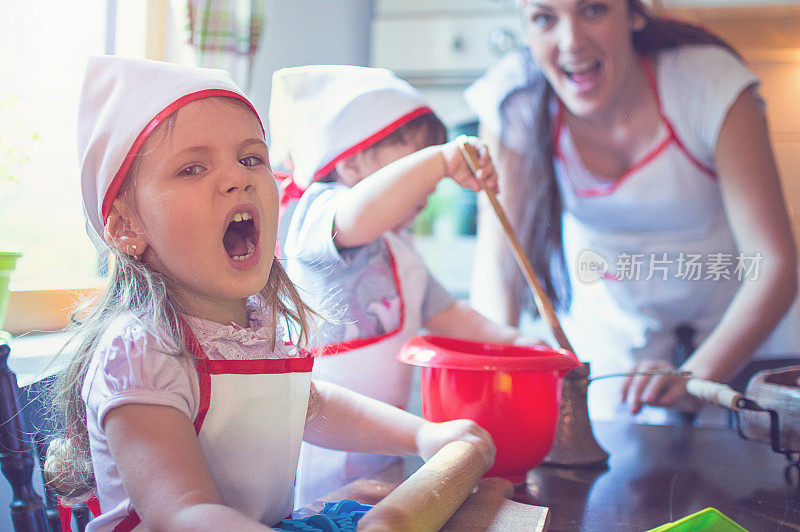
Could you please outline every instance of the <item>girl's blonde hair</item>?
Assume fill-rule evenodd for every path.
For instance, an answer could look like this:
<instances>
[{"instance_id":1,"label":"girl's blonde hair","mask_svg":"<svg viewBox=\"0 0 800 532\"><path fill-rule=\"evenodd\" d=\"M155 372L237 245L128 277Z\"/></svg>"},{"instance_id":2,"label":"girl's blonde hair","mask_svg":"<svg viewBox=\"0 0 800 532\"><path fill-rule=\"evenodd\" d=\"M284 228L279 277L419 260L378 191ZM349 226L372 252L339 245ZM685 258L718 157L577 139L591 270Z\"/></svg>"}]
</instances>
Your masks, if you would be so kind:
<instances>
[{"instance_id":1,"label":"girl's blonde hair","mask_svg":"<svg viewBox=\"0 0 800 532\"><path fill-rule=\"evenodd\" d=\"M60 434L50 445L44 469L47 484L70 503L86 499L96 487L90 453L86 419L86 408L81 392L88 367L104 333L119 316L133 313L150 331L163 331L177 346L174 356L193 356L184 349L184 338L180 328L181 310L179 303L169 296L170 278L148 267L142 262L112 248L112 269L108 284L100 294L79 304L71 316L69 331L73 333L70 340L58 354L71 353L71 358L65 369L58 374L51 391L55 422ZM320 315L305 304L277 258L273 258L273 263L266 285L257 295L271 310L272 330L276 330L279 319L295 325L286 329L296 331L296 338L290 338L299 348L308 347L310 338ZM129 189L139 164L133 164L123 183L125 189ZM157 129L164 127L168 135L174 121L175 113ZM235 105L245 105L235 99L223 98Z\"/></svg>"}]
</instances>

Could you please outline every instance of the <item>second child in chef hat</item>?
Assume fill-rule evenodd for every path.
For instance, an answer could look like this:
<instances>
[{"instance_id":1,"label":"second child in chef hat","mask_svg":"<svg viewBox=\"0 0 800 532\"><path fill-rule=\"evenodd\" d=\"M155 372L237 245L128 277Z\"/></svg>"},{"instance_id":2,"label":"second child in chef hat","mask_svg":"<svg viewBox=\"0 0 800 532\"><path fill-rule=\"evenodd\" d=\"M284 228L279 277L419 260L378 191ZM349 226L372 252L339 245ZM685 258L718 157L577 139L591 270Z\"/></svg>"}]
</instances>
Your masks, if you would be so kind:
<instances>
[{"instance_id":1,"label":"second child in chef hat","mask_svg":"<svg viewBox=\"0 0 800 532\"><path fill-rule=\"evenodd\" d=\"M140 523L147 529L251 529L256 522L272 527L292 512L295 471L302 436L318 443L372 452L431 455L446 443L472 435L485 453L488 469L494 449L487 433L468 421L434 424L349 392L311 381L312 357L290 344L284 321L293 321L301 342L313 312L303 303L274 256L278 198L261 123L250 102L224 72L142 60L98 56L89 60L79 108L79 150L87 227L97 246L114 254L111 279L101 295L81 316L68 350L71 358L56 387L57 405L67 433L52 445L46 465L50 486L74 502L94 491L104 512L89 525L94 530L131 530Z\"/></svg>"},{"instance_id":2,"label":"second child in chef hat","mask_svg":"<svg viewBox=\"0 0 800 532\"><path fill-rule=\"evenodd\" d=\"M376 144L407 124L421 117L421 122L429 125L431 139L437 144L446 141L446 128L415 89L386 69L341 65L313 65L278 70L273 76L269 117L271 137L271 160L275 166L291 163L293 183L303 191L313 182L325 180L338 163Z\"/></svg>"},{"instance_id":3,"label":"second child in chef hat","mask_svg":"<svg viewBox=\"0 0 800 532\"><path fill-rule=\"evenodd\" d=\"M314 375L403 409L408 406L412 369L394 358L403 343L425 328L433 334L508 344L522 339L517 329L491 322L465 304L454 300L427 270L412 241L407 229L441 179L451 178L464 187L479 191L480 183L471 172L455 141L447 144L445 129L416 90L385 69L323 65L284 69L274 73L270 108L271 136L280 160L289 160L293 168L294 208L284 213L285 240L283 248L288 275L314 305L341 308L341 319L321 325L323 355L315 360ZM307 504L333 488L387 464L374 456L334 451L303 444L296 486L296 504ZM496 187L496 175L485 147L475 138L469 140L481 154L477 176L490 188ZM284 188L284 199L292 195L289 187Z\"/></svg>"},{"instance_id":4,"label":"second child in chef hat","mask_svg":"<svg viewBox=\"0 0 800 532\"><path fill-rule=\"evenodd\" d=\"M281 183L281 217L279 229L279 249L283 246L289 218L296 201L313 182L334 182L341 173L348 174L342 167L345 161L352 163L384 144L393 144L409 131L425 135L425 144L441 144L447 140L447 129L417 91L389 70L345 65L312 65L278 70L273 76L269 115L271 143L271 162L276 169L287 168L290 173L276 172L276 177Z\"/></svg>"}]
</instances>

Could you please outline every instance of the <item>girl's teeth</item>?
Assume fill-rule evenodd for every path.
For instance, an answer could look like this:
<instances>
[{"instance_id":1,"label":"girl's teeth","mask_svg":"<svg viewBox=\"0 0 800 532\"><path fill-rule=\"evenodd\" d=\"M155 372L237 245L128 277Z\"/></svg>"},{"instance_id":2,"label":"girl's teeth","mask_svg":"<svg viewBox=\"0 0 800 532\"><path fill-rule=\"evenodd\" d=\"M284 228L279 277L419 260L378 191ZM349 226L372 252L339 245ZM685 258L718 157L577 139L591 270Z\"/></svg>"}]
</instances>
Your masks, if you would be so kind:
<instances>
[{"instance_id":1,"label":"girl's teeth","mask_svg":"<svg viewBox=\"0 0 800 532\"><path fill-rule=\"evenodd\" d=\"M237 256L233 256L232 259L238 261L242 261L247 259L252 255L255 250L255 245L251 242L248 239L247 244L247 252L245 255Z\"/></svg>"},{"instance_id":2,"label":"girl's teeth","mask_svg":"<svg viewBox=\"0 0 800 532\"><path fill-rule=\"evenodd\" d=\"M244 212L240 213L235 213L232 217L232 221L237 222L252 220L252 215L248 212Z\"/></svg>"}]
</instances>

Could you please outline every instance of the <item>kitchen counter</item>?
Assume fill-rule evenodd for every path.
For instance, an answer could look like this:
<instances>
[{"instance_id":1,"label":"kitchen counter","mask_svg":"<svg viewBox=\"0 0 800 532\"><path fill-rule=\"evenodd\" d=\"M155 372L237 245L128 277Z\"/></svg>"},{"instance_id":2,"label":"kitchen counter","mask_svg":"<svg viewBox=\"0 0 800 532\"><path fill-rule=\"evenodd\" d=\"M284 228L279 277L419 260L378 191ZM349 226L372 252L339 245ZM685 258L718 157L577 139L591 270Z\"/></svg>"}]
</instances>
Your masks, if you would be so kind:
<instances>
[{"instance_id":1,"label":"kitchen counter","mask_svg":"<svg viewBox=\"0 0 800 532\"><path fill-rule=\"evenodd\" d=\"M767 445L742 440L733 430L598 422L593 425L597 440L611 455L608 470L593 471L540 466L529 472L526 485L516 486L514 500L550 508L549 531L644 531L679 519L708 507L714 507L749 531L800 531L800 488L789 484L784 479L785 457L774 453ZM295 517L303 517L321 510L323 500L336 501L346 498L353 498L367 504L375 504L421 465L419 458L404 458L385 470L350 484L295 513Z\"/></svg>"}]
</instances>

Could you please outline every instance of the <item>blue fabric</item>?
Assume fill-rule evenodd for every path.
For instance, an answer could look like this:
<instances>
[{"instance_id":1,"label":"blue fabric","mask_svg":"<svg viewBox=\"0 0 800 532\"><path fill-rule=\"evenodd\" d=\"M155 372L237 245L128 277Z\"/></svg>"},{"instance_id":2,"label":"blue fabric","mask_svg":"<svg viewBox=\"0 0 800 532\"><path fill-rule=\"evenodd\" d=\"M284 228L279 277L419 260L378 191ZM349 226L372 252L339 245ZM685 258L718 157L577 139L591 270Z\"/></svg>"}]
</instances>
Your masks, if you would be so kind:
<instances>
[{"instance_id":1,"label":"blue fabric","mask_svg":"<svg viewBox=\"0 0 800 532\"><path fill-rule=\"evenodd\" d=\"M374 507L370 505L365 505L351 499L345 499L335 503L323 503L324 507L321 513L301 519L283 519L281 528L286 531L297 532L355 532L358 521L369 510Z\"/></svg>"}]
</instances>

